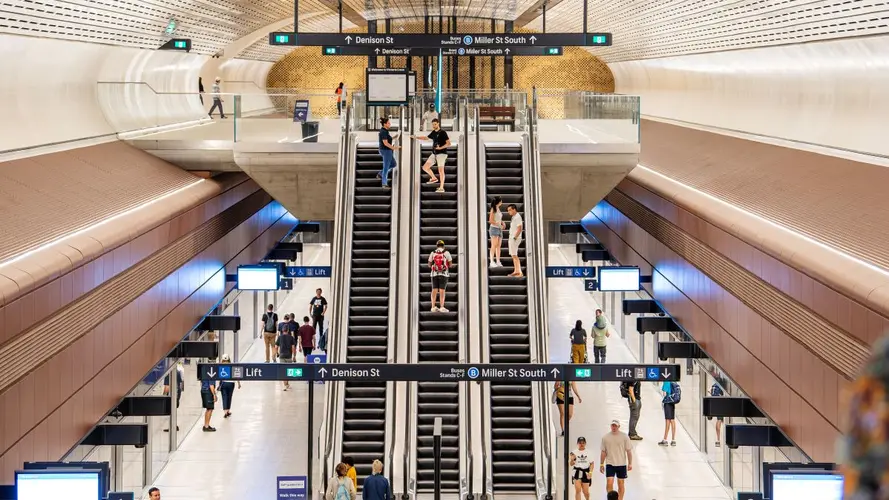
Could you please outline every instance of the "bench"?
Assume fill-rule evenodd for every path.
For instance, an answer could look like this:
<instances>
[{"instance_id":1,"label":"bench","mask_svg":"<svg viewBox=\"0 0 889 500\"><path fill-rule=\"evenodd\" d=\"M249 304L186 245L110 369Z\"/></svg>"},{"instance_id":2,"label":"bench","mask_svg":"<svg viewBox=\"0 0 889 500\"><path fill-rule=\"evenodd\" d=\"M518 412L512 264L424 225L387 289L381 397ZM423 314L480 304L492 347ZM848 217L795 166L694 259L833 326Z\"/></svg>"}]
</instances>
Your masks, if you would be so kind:
<instances>
[{"instance_id":1,"label":"bench","mask_svg":"<svg viewBox=\"0 0 889 500\"><path fill-rule=\"evenodd\" d=\"M514 131L515 119L516 114L515 107L492 107L479 107L479 113L480 125L493 125L497 126L504 125L509 126L509 131Z\"/></svg>"}]
</instances>

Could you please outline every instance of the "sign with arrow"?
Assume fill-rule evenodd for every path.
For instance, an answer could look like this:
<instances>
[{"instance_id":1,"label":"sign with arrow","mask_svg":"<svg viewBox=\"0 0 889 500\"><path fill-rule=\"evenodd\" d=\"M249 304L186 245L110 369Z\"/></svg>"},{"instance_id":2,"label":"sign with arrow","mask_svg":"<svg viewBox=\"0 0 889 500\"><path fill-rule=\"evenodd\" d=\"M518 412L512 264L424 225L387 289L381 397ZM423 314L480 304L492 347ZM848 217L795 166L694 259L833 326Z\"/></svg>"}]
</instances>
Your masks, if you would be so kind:
<instances>
[{"instance_id":1,"label":"sign with arrow","mask_svg":"<svg viewBox=\"0 0 889 500\"><path fill-rule=\"evenodd\" d=\"M519 56L558 56L563 55L563 49L560 45L555 47L535 46L466 47L453 48L407 47L340 46L323 46L321 54L329 56L438 56L440 50L442 56L504 56L508 55Z\"/></svg>"},{"instance_id":2,"label":"sign with arrow","mask_svg":"<svg viewBox=\"0 0 889 500\"><path fill-rule=\"evenodd\" d=\"M573 266L546 266L546 278L578 278L591 279L596 277L596 269L592 267L581 266L577 267Z\"/></svg>"},{"instance_id":3,"label":"sign with arrow","mask_svg":"<svg viewBox=\"0 0 889 500\"><path fill-rule=\"evenodd\" d=\"M328 278L332 277L331 266L287 266L285 270L285 276L289 278Z\"/></svg>"},{"instance_id":4,"label":"sign with arrow","mask_svg":"<svg viewBox=\"0 0 889 500\"><path fill-rule=\"evenodd\" d=\"M269 45L287 45L333 47L347 47L351 46L362 47L396 48L401 47L413 48L422 47L430 48L489 47L528 47L541 46L548 47L571 46L611 46L613 36L609 33L504 33L490 34L486 33L468 34L363 34L271 32L269 36Z\"/></svg>"},{"instance_id":5,"label":"sign with arrow","mask_svg":"<svg viewBox=\"0 0 889 500\"><path fill-rule=\"evenodd\" d=\"M626 365L604 364L588 365L567 364L455 364L439 363L417 364L246 364L226 365L200 364L198 368L199 377L203 380L219 380L226 379L247 381L252 380L275 381L280 380L329 381L419 381L477 382L488 381L554 381L558 380L607 381L641 380L678 381L680 374L679 365Z\"/></svg>"}]
</instances>

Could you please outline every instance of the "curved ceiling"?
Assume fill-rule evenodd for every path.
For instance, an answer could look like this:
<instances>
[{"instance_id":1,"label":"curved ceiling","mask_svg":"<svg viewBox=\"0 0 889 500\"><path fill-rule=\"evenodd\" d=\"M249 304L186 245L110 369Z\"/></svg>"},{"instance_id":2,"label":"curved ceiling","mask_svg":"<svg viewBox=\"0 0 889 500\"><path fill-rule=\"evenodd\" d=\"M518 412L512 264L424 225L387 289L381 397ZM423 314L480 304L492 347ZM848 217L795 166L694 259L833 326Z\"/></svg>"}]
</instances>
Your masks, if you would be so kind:
<instances>
[{"instance_id":1,"label":"curved ceiling","mask_svg":"<svg viewBox=\"0 0 889 500\"><path fill-rule=\"evenodd\" d=\"M614 35L614 46L589 50L607 62L643 59L889 33L889 0L586 0L588 4L588 24L590 31L611 31ZM293 0L5 0L0 6L0 33L27 35L156 49L170 37L163 32L172 18L176 22L175 36L191 38L195 53L213 54L241 37L292 16ZM516 25L542 31L541 0L344 0L344 10L349 14L343 28L351 28L364 19L373 19L449 15L517 20ZM547 0L547 32L579 32L582 28L583 0ZM301 0L300 5L300 31L335 31L336 25L336 0ZM288 48L269 48L261 40L240 55L249 59L278 60Z\"/></svg>"}]
</instances>

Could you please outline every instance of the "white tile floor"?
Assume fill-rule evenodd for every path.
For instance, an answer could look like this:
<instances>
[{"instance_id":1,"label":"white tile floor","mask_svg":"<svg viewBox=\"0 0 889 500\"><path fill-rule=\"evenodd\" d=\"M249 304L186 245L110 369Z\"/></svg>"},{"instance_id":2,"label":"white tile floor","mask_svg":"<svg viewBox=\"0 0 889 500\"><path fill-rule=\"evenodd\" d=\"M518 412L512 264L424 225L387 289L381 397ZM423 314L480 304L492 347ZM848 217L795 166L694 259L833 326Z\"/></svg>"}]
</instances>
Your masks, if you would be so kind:
<instances>
[{"instance_id":1,"label":"white tile floor","mask_svg":"<svg viewBox=\"0 0 889 500\"><path fill-rule=\"evenodd\" d=\"M218 431L214 433L202 432L202 418L189 430L178 450L172 454L166 466L152 486L160 488L164 500L270 499L275 497L276 476L281 475L307 475L307 412L308 392L306 384L291 384L291 391L284 392L279 382L253 382L242 384L242 389L235 391L232 406L232 417L224 420L220 398L211 423ZM316 288L329 289L329 279L303 279L294 281L294 289L278 306L281 315L292 311L298 315L308 311L308 303ZM317 446L317 438L323 413L324 385L315 385L314 442ZM327 265L331 250L325 245L318 251L307 252L303 265ZM263 341L257 338L243 355L243 362L264 362ZM193 396L197 391L197 381L189 379L194 385Z\"/></svg>"},{"instance_id":2,"label":"white tile floor","mask_svg":"<svg viewBox=\"0 0 889 500\"><path fill-rule=\"evenodd\" d=\"M643 383L641 417L636 429L645 440L634 442L634 469L627 480L625 500L671 500L694 499L727 500L731 497L707 462L707 457L696 448L683 428L677 422L677 447L661 447L656 444L663 437L664 423L660 402L661 396L655 383ZM549 291L548 311L549 317L551 363L569 363L570 346L569 333L577 319L582 320L587 331L599 306L583 288L582 280L550 279L548 283ZM577 436L587 437L588 446L598 448L601 437L608 431L611 419L621 420L625 431L628 420L628 409L616 383L592 383L577 383L583 402L575 405L575 414L570 423L569 436L572 450ZM637 362L621 338L613 333L608 342L607 363L633 363ZM563 252L563 246L550 245L548 265L575 265L574 256ZM591 490L591 498L604 498L605 478L595 473ZM553 406L553 418L558 418L558 410ZM573 246L567 246L568 250L573 253ZM592 354L592 343L588 350Z\"/></svg>"}]
</instances>

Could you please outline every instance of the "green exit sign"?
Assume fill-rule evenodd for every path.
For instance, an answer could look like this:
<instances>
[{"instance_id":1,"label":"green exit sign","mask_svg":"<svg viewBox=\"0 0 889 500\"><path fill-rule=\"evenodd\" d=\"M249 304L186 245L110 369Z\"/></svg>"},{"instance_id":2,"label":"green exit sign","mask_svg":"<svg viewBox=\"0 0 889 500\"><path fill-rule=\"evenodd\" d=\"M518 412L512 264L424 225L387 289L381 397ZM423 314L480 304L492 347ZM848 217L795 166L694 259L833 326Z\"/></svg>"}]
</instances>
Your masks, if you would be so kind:
<instances>
[{"instance_id":1,"label":"green exit sign","mask_svg":"<svg viewBox=\"0 0 889 500\"><path fill-rule=\"evenodd\" d=\"M562 48L560 47L549 47L545 49L545 54L548 55L561 55L562 53Z\"/></svg>"},{"instance_id":2,"label":"green exit sign","mask_svg":"<svg viewBox=\"0 0 889 500\"><path fill-rule=\"evenodd\" d=\"M286 373L287 377L294 378L302 378L303 376L303 369L301 368L288 368L287 370L286 368Z\"/></svg>"},{"instance_id":3,"label":"green exit sign","mask_svg":"<svg viewBox=\"0 0 889 500\"><path fill-rule=\"evenodd\" d=\"M576 368L575 371L575 377L578 378L591 378L592 374L592 370L589 368Z\"/></svg>"},{"instance_id":4,"label":"green exit sign","mask_svg":"<svg viewBox=\"0 0 889 500\"><path fill-rule=\"evenodd\" d=\"M278 32L273 32L269 34L269 45L285 45L296 46L296 33Z\"/></svg>"},{"instance_id":5,"label":"green exit sign","mask_svg":"<svg viewBox=\"0 0 889 500\"><path fill-rule=\"evenodd\" d=\"M178 41L174 41L174 47L178 49L186 50L187 48L187 42L183 40L176 40Z\"/></svg>"},{"instance_id":6,"label":"green exit sign","mask_svg":"<svg viewBox=\"0 0 889 500\"><path fill-rule=\"evenodd\" d=\"M590 46L610 46L612 43L611 38L611 34L606 33L590 34Z\"/></svg>"},{"instance_id":7,"label":"green exit sign","mask_svg":"<svg viewBox=\"0 0 889 500\"><path fill-rule=\"evenodd\" d=\"M323 50L323 54L326 55L337 55L338 53L338 48L336 47L324 47Z\"/></svg>"}]
</instances>

